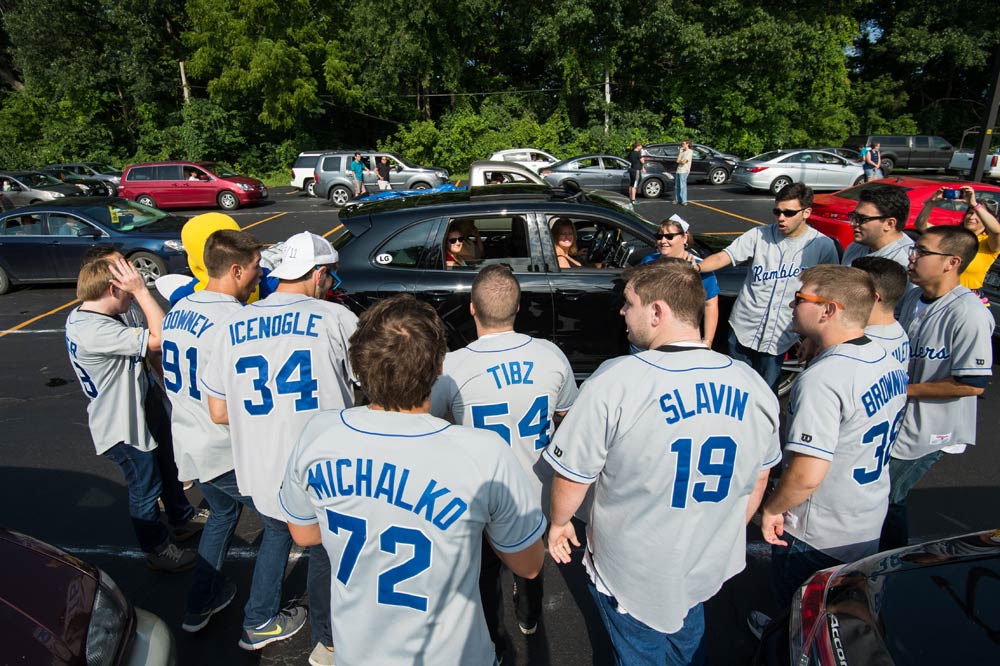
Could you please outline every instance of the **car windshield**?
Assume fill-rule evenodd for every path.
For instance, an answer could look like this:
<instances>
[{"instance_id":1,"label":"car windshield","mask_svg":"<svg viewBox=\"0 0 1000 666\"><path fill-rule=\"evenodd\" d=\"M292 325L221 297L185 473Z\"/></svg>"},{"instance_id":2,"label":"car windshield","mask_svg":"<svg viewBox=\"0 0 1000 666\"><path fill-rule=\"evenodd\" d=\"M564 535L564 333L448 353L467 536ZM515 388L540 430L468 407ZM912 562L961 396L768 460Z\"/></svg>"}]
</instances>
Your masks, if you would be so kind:
<instances>
[{"instance_id":1,"label":"car windshield","mask_svg":"<svg viewBox=\"0 0 1000 666\"><path fill-rule=\"evenodd\" d=\"M103 175L121 176L122 171L111 165L98 163L88 163L87 165L96 172Z\"/></svg>"},{"instance_id":2,"label":"car windshield","mask_svg":"<svg viewBox=\"0 0 1000 666\"><path fill-rule=\"evenodd\" d=\"M394 158L404 165L405 167L413 169L415 168L419 168L419 166L413 162L399 155L389 154L389 158Z\"/></svg>"},{"instance_id":3,"label":"car windshield","mask_svg":"<svg viewBox=\"0 0 1000 666\"><path fill-rule=\"evenodd\" d=\"M116 199L110 204L85 208L81 212L120 232L129 232L144 227L173 216L160 210L123 199Z\"/></svg>"},{"instance_id":4,"label":"car windshield","mask_svg":"<svg viewBox=\"0 0 1000 666\"><path fill-rule=\"evenodd\" d=\"M50 175L43 173L38 172L34 173L26 174L20 178L27 184L32 187L44 187L50 185L56 185L61 184L60 180Z\"/></svg>"},{"instance_id":5,"label":"car windshield","mask_svg":"<svg viewBox=\"0 0 1000 666\"><path fill-rule=\"evenodd\" d=\"M782 151L775 150L777 151L770 151L753 157L746 161L761 162L770 161L775 159L786 153Z\"/></svg>"},{"instance_id":6,"label":"car windshield","mask_svg":"<svg viewBox=\"0 0 1000 666\"><path fill-rule=\"evenodd\" d=\"M236 177L240 175L236 173L232 170L220 164L212 163L202 163L201 166L218 177L223 178L227 178Z\"/></svg>"}]
</instances>

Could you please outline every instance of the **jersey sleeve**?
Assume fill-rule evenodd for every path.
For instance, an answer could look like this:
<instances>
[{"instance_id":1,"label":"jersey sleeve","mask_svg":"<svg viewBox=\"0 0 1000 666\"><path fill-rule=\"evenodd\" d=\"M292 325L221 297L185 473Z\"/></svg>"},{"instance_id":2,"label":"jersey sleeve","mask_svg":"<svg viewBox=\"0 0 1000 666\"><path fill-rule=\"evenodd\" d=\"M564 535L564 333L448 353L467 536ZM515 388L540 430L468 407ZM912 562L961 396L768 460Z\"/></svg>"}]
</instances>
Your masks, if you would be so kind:
<instances>
[{"instance_id":1,"label":"jersey sleeve","mask_svg":"<svg viewBox=\"0 0 1000 666\"><path fill-rule=\"evenodd\" d=\"M338 330L338 335L339 339L335 339L333 342L342 348L345 377L347 377L351 383L355 384L359 383L353 372L350 362L349 347L349 340L356 330L358 323L358 319L356 315L348 309L342 306L336 306L342 310L337 318Z\"/></svg>"},{"instance_id":2,"label":"jersey sleeve","mask_svg":"<svg viewBox=\"0 0 1000 666\"><path fill-rule=\"evenodd\" d=\"M782 457L782 452L780 444L780 405L777 397L761 379L762 388L755 392L756 399L760 400L760 414L761 424L757 432L760 432L762 437L766 437L761 465L761 469L769 469L781 463ZM760 379L758 375L753 379Z\"/></svg>"},{"instance_id":3,"label":"jersey sleeve","mask_svg":"<svg viewBox=\"0 0 1000 666\"><path fill-rule=\"evenodd\" d=\"M314 506L308 495L308 467L310 458L304 454L310 443L322 434L325 421L321 413L320 418L314 417L306 424L298 441L295 445L287 462L282 483L278 493L278 502L289 523L299 525L312 525L318 522Z\"/></svg>"},{"instance_id":4,"label":"jersey sleeve","mask_svg":"<svg viewBox=\"0 0 1000 666\"><path fill-rule=\"evenodd\" d=\"M830 264L837 265L841 263L833 240L826 236L820 236L819 240L822 244L821 256L817 264Z\"/></svg>"},{"instance_id":5,"label":"jersey sleeve","mask_svg":"<svg viewBox=\"0 0 1000 666\"><path fill-rule=\"evenodd\" d=\"M589 484L594 482L604 467L610 446L616 436L620 409L611 414L606 395L608 387L595 373L584 385L572 409L555 434L552 441L543 453L543 457L557 473L575 482Z\"/></svg>"},{"instance_id":6,"label":"jersey sleeve","mask_svg":"<svg viewBox=\"0 0 1000 666\"><path fill-rule=\"evenodd\" d=\"M961 326L955 326L951 347L952 363L952 377L987 377L992 375L992 336L994 325L989 310L976 303L974 308L981 308L981 313L977 310L971 313L975 316L964 318Z\"/></svg>"},{"instance_id":7,"label":"jersey sleeve","mask_svg":"<svg viewBox=\"0 0 1000 666\"><path fill-rule=\"evenodd\" d=\"M490 521L486 528L487 535L494 548L499 552L514 553L524 550L541 538L547 526L538 495L520 464L507 446L496 447L499 454L489 491L489 507Z\"/></svg>"},{"instance_id":8,"label":"jersey sleeve","mask_svg":"<svg viewBox=\"0 0 1000 666\"><path fill-rule=\"evenodd\" d=\"M838 379L825 377L815 372L801 375L793 388L788 410L789 416L785 450L795 452L829 461L833 459L839 437L843 396L830 384L829 379Z\"/></svg>"},{"instance_id":9,"label":"jersey sleeve","mask_svg":"<svg viewBox=\"0 0 1000 666\"><path fill-rule=\"evenodd\" d=\"M761 236L761 228L755 228L744 233L736 239L726 248L722 250L728 254L734 266L739 264L753 257L758 242Z\"/></svg>"},{"instance_id":10,"label":"jersey sleeve","mask_svg":"<svg viewBox=\"0 0 1000 666\"><path fill-rule=\"evenodd\" d=\"M147 349L149 333L147 329L139 327L130 327L112 318L108 317L103 319L92 329L92 333L85 341L85 347L88 353L110 356L145 356Z\"/></svg>"},{"instance_id":11,"label":"jersey sleeve","mask_svg":"<svg viewBox=\"0 0 1000 666\"><path fill-rule=\"evenodd\" d=\"M557 412L564 412L570 409L576 400L579 392L576 382L574 374L567 358L560 352L560 359L564 368L564 383L560 389L554 411Z\"/></svg>"}]
</instances>

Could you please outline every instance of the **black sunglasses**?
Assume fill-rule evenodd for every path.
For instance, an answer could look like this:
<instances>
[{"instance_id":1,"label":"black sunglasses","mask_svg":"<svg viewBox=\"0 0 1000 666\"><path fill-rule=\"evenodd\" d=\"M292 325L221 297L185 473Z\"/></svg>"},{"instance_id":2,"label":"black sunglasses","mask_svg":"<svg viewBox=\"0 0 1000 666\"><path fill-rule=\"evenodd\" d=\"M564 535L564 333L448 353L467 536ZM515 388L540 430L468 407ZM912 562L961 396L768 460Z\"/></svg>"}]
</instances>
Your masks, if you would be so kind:
<instances>
[{"instance_id":1,"label":"black sunglasses","mask_svg":"<svg viewBox=\"0 0 1000 666\"><path fill-rule=\"evenodd\" d=\"M850 212L847 217L851 224L858 226L863 225L872 220L885 219L892 216L884 215L868 216L854 212Z\"/></svg>"},{"instance_id":2,"label":"black sunglasses","mask_svg":"<svg viewBox=\"0 0 1000 666\"><path fill-rule=\"evenodd\" d=\"M777 217L777 216L781 215L787 218L790 218L807 209L806 208L798 209L788 209L774 208L772 210L772 214Z\"/></svg>"},{"instance_id":3,"label":"black sunglasses","mask_svg":"<svg viewBox=\"0 0 1000 666\"><path fill-rule=\"evenodd\" d=\"M447 240L449 244L452 244L464 242L464 237L462 236L458 236L454 237L449 237Z\"/></svg>"},{"instance_id":4,"label":"black sunglasses","mask_svg":"<svg viewBox=\"0 0 1000 666\"><path fill-rule=\"evenodd\" d=\"M671 232L667 233L658 233L654 235L657 240L665 239L668 240L672 240L679 236L683 236L685 232Z\"/></svg>"}]
</instances>

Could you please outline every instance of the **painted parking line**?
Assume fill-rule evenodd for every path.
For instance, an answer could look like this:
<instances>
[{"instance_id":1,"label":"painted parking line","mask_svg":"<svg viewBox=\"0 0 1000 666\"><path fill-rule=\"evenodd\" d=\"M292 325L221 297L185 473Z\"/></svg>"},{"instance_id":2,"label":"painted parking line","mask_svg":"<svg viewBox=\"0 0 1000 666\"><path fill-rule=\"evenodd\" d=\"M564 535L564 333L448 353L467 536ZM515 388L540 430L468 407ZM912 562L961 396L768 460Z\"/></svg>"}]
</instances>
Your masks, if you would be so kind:
<instances>
[{"instance_id":1,"label":"painted parking line","mask_svg":"<svg viewBox=\"0 0 1000 666\"><path fill-rule=\"evenodd\" d=\"M276 214L270 217L265 218L256 222L241 227L240 230L244 231L251 228L261 224L278 218L288 214L288 212L284 212Z\"/></svg>"},{"instance_id":2,"label":"painted parking line","mask_svg":"<svg viewBox=\"0 0 1000 666\"><path fill-rule=\"evenodd\" d=\"M339 224L335 227L322 235L323 238L327 238L334 233L344 228L344 227L343 223Z\"/></svg>"},{"instance_id":3,"label":"painted parking line","mask_svg":"<svg viewBox=\"0 0 1000 666\"><path fill-rule=\"evenodd\" d=\"M759 226L767 226L767 224L727 211L695 201L689 201L690 204L702 207L713 211L719 213L742 220L752 223Z\"/></svg>"},{"instance_id":4,"label":"painted parking line","mask_svg":"<svg viewBox=\"0 0 1000 666\"><path fill-rule=\"evenodd\" d=\"M82 302L78 299L74 299L74 300L44 313L27 320L9 329L0 331L0 338L4 337L21 329L39 320Z\"/></svg>"}]
</instances>

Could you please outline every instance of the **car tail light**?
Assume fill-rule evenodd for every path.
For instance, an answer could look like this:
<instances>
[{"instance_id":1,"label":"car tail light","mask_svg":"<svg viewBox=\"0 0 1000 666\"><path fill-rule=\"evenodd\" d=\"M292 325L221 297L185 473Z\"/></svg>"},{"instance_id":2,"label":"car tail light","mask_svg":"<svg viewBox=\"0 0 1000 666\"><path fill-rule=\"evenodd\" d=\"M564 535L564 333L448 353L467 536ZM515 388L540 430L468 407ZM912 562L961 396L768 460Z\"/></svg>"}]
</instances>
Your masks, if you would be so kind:
<instances>
[{"instance_id":1,"label":"car tail light","mask_svg":"<svg viewBox=\"0 0 1000 666\"><path fill-rule=\"evenodd\" d=\"M841 567L835 567L815 573L799 590L792 601L789 625L789 636L790 662L792 666L808 666L814 653L818 658L818 663L822 666L832 665L834 657L828 635L825 606L826 595L829 581L837 574Z\"/></svg>"},{"instance_id":2,"label":"car tail light","mask_svg":"<svg viewBox=\"0 0 1000 666\"><path fill-rule=\"evenodd\" d=\"M313 179L314 183L318 183L318 172L314 171L313 175Z\"/></svg>"},{"instance_id":3,"label":"car tail light","mask_svg":"<svg viewBox=\"0 0 1000 666\"><path fill-rule=\"evenodd\" d=\"M849 221L849 213L839 212L830 212L825 215L831 219L845 221L845 222Z\"/></svg>"},{"instance_id":4,"label":"car tail light","mask_svg":"<svg viewBox=\"0 0 1000 666\"><path fill-rule=\"evenodd\" d=\"M746 170L749 173L755 173L762 172L770 167L764 166L755 166L753 167L747 167Z\"/></svg>"},{"instance_id":5,"label":"car tail light","mask_svg":"<svg viewBox=\"0 0 1000 666\"><path fill-rule=\"evenodd\" d=\"M1000 156L996 155L993 155L991 159L991 167L995 168L998 164L998 161L1000 161Z\"/></svg>"}]
</instances>

